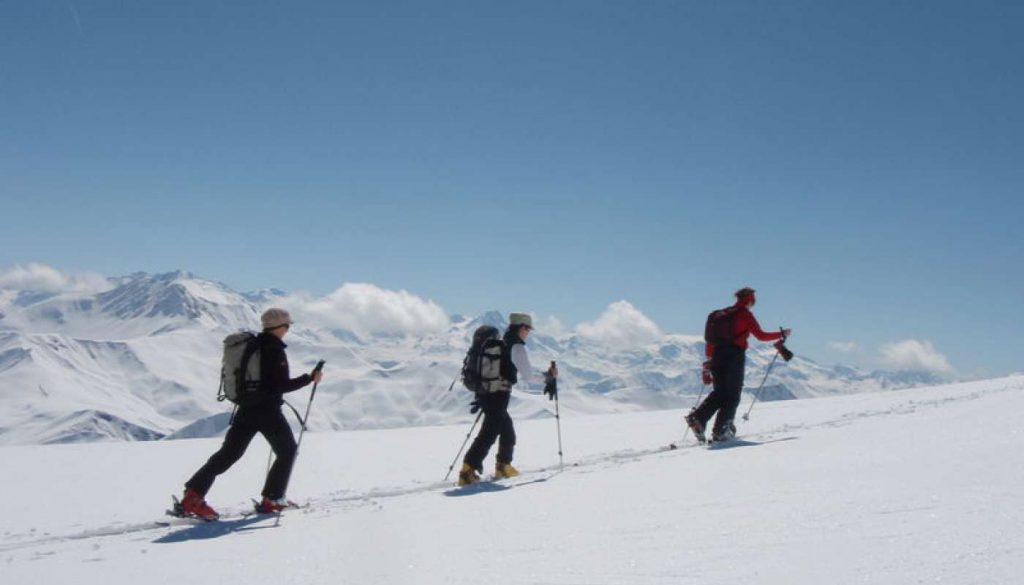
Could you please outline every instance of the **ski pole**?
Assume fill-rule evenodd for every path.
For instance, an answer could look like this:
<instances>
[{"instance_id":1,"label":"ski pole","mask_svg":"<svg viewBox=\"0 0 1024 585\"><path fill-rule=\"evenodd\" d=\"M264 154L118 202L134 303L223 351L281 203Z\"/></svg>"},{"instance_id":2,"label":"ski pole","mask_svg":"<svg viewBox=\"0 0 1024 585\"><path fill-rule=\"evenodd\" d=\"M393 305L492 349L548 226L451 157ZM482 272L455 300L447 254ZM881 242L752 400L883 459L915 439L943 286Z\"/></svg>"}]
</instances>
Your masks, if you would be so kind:
<instances>
[{"instance_id":1,"label":"ski pole","mask_svg":"<svg viewBox=\"0 0 1024 585\"><path fill-rule=\"evenodd\" d=\"M296 458L297 456L298 448L301 444L304 433L307 427L307 423L310 413L311 408L316 392L318 386L318 382L314 382L305 414L302 420L302 424L298 440L296 446ZM315 377L315 375L321 372L325 364L325 360L319 360L314 369L311 375Z\"/></svg>"},{"instance_id":2,"label":"ski pole","mask_svg":"<svg viewBox=\"0 0 1024 585\"><path fill-rule=\"evenodd\" d=\"M742 417L744 421L749 421L749 415L754 406L757 402L762 391L766 380L778 358L779 354L777 351L768 367L756 392L754 398L749 407L747 412Z\"/></svg>"},{"instance_id":3,"label":"ski pole","mask_svg":"<svg viewBox=\"0 0 1024 585\"><path fill-rule=\"evenodd\" d=\"M471 436L473 431L483 415L482 409L478 414L465 439L455 457L444 479L446 482L449 477Z\"/></svg>"},{"instance_id":4,"label":"ski pole","mask_svg":"<svg viewBox=\"0 0 1024 585\"><path fill-rule=\"evenodd\" d=\"M562 443L560 424L559 401L557 393L555 398L556 406L556 424L558 436L558 451L560 462L560 469L564 469L564 465Z\"/></svg>"},{"instance_id":5,"label":"ski pole","mask_svg":"<svg viewBox=\"0 0 1024 585\"><path fill-rule=\"evenodd\" d=\"M560 463L560 469L564 469L564 465L561 430L560 427L560 422L559 399L557 389L554 393L554 397L556 405L556 411L555 415L558 440L558 452ZM557 367L555 361L551 361L551 368L553 369ZM557 384L556 380L554 384Z\"/></svg>"},{"instance_id":6,"label":"ski pole","mask_svg":"<svg viewBox=\"0 0 1024 585\"><path fill-rule=\"evenodd\" d=\"M291 408L300 423L300 433L296 445L296 451L295 458L297 460L298 448L301 443L306 427L312 403L318 386L318 382L314 382L306 412L304 417L300 416L298 412L290 403L286 402L284 404ZM269 475L274 453L272 448L268 454L267 469L267 475ZM324 360L319 360L312 373L314 375L323 369L325 362Z\"/></svg>"},{"instance_id":7,"label":"ski pole","mask_svg":"<svg viewBox=\"0 0 1024 585\"><path fill-rule=\"evenodd\" d=\"M302 416L295 407L288 402L283 400L283 405L288 407L292 411L295 416L296 420L300 423L300 428L304 427L304 422ZM266 469L268 476L272 462L274 453L272 448L268 453L267 470Z\"/></svg>"},{"instance_id":8,"label":"ski pole","mask_svg":"<svg viewBox=\"0 0 1024 585\"><path fill-rule=\"evenodd\" d=\"M551 384L553 385L555 397L555 426L558 430L558 469L565 469L565 461L562 457L562 418L561 414L558 410L558 378L551 378ZM554 362L551 362L551 369L553 370L558 367Z\"/></svg>"},{"instance_id":9,"label":"ski pole","mask_svg":"<svg viewBox=\"0 0 1024 585\"><path fill-rule=\"evenodd\" d=\"M700 403L703 397L705 390L704 386L702 384L701 390L695 402L693 407L691 409L691 413L695 410ZM689 424L687 423L684 433L680 442L684 441L687 437L690 430Z\"/></svg>"}]
</instances>

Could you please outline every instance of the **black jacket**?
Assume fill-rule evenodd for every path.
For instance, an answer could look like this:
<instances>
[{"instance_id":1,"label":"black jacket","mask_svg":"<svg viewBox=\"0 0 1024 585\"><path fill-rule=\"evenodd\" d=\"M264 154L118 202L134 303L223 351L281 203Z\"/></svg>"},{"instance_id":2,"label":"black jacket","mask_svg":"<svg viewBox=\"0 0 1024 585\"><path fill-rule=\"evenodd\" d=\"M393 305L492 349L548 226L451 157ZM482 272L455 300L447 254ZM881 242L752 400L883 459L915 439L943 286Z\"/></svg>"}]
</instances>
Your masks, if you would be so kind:
<instances>
[{"instance_id":1,"label":"black jacket","mask_svg":"<svg viewBox=\"0 0 1024 585\"><path fill-rule=\"evenodd\" d=\"M279 338L272 334L264 332L259 334L257 338L260 355L260 386L259 399L249 406L272 406L277 407L283 404L282 394L297 390L306 386L312 382L312 377L308 374L304 374L296 378L290 378L289 365L285 352L286 344Z\"/></svg>"}]
</instances>

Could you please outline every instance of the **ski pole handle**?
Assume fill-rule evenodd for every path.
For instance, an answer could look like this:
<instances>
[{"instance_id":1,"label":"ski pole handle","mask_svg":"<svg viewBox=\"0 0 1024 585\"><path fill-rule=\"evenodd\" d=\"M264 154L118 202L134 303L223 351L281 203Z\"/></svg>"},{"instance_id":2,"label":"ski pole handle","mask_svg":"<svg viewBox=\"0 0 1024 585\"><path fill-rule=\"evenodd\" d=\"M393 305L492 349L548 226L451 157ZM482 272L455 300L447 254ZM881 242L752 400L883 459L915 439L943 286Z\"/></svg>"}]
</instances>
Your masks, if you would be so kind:
<instances>
[{"instance_id":1,"label":"ski pole handle","mask_svg":"<svg viewBox=\"0 0 1024 585\"><path fill-rule=\"evenodd\" d=\"M325 360L320 359L317 363L314 368L311 375L314 375L320 372L323 368L325 364Z\"/></svg>"}]
</instances>

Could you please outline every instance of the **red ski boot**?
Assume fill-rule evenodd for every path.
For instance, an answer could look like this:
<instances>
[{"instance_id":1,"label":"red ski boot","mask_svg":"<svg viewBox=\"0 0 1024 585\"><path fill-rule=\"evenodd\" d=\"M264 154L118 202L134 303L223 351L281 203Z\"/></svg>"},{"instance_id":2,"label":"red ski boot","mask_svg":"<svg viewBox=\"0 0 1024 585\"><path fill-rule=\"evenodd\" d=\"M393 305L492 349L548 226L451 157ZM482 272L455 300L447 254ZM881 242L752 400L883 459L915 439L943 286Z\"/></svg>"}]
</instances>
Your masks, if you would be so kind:
<instances>
[{"instance_id":1,"label":"red ski boot","mask_svg":"<svg viewBox=\"0 0 1024 585\"><path fill-rule=\"evenodd\" d=\"M182 512L186 516L193 517L208 521L219 520L219 514L207 504L202 496L201 496L191 488L187 488L180 503Z\"/></svg>"},{"instance_id":2,"label":"red ski boot","mask_svg":"<svg viewBox=\"0 0 1024 585\"><path fill-rule=\"evenodd\" d=\"M256 505L256 509L257 513L271 514L278 513L290 508L299 508L298 504L284 498L271 499L265 496L264 496L261 502Z\"/></svg>"}]
</instances>

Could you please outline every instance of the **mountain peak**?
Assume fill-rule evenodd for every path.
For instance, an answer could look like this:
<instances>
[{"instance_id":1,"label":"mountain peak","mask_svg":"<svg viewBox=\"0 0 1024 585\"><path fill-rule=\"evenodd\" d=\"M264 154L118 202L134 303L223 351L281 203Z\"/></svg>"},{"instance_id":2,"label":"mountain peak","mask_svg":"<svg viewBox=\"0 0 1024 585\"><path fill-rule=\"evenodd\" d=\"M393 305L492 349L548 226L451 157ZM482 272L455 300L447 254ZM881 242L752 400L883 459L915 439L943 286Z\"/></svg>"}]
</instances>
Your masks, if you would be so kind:
<instances>
[{"instance_id":1,"label":"mountain peak","mask_svg":"<svg viewBox=\"0 0 1024 585\"><path fill-rule=\"evenodd\" d=\"M179 270L160 274L135 273L122 280L119 286L109 291L96 295L96 303L101 312L124 320L140 318L186 318L193 321L208 316L217 323L233 325L241 321L242 327L251 323L255 311L250 302L224 285L216 282L199 278L188 272Z\"/></svg>"}]
</instances>

